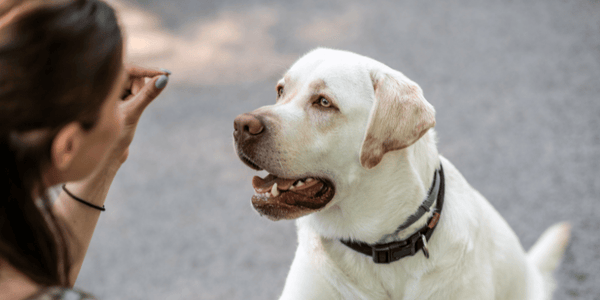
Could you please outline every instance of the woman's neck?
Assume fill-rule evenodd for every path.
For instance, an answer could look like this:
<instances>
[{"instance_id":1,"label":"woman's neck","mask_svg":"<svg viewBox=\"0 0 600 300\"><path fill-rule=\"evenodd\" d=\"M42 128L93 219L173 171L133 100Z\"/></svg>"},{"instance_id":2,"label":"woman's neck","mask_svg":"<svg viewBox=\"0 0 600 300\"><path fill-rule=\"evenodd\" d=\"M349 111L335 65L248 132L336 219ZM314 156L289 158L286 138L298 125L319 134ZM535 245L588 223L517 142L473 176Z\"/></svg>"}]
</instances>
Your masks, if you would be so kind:
<instances>
[{"instance_id":1,"label":"woman's neck","mask_svg":"<svg viewBox=\"0 0 600 300\"><path fill-rule=\"evenodd\" d=\"M0 299L7 300L20 300L25 299L38 291L41 287L41 286L19 271L5 261L0 259Z\"/></svg>"}]
</instances>

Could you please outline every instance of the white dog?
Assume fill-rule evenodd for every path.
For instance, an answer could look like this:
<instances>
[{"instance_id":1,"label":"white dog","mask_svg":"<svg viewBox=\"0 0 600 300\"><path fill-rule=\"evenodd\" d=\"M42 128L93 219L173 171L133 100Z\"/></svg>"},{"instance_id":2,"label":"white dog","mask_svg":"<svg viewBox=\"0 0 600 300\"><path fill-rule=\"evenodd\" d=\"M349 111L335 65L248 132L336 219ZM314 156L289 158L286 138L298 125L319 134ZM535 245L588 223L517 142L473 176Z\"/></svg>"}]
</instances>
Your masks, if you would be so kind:
<instances>
[{"instance_id":1,"label":"white dog","mask_svg":"<svg viewBox=\"0 0 600 300\"><path fill-rule=\"evenodd\" d=\"M436 151L435 110L424 98L421 88L401 73L367 57L344 51L317 49L299 59L278 83L276 103L239 116L235 120L235 147L241 160L256 170L265 170L270 173L266 178L254 177L252 183L256 191L251 201L258 212L273 220L297 218L299 245L280 299L508 299L550 299L553 288L552 272L559 263L570 236L570 226L565 223L552 226L526 254L517 237L506 222L481 194L471 187L456 168Z\"/></svg>"}]
</instances>

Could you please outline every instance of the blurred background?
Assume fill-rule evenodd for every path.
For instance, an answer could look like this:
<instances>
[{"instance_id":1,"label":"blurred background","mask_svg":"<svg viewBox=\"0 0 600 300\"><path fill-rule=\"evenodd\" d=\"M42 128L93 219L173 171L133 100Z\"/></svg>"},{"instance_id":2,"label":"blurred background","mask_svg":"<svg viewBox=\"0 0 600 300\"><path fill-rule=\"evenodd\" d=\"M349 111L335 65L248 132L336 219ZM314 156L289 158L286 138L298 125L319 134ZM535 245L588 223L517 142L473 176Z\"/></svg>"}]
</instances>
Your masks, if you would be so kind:
<instances>
[{"instance_id":1,"label":"blurred background","mask_svg":"<svg viewBox=\"0 0 600 300\"><path fill-rule=\"evenodd\" d=\"M76 286L94 293L100 299L274 299L279 296L297 245L294 221L273 222L259 216L251 207L251 177L257 174L238 161L232 146L233 119L236 115L275 102L275 83L299 56L318 46L346 49L374 58L404 73L422 87L426 98L437 110L438 148L497 209L521 239L524 249L528 249L548 226L563 220L573 224L573 239L557 272L558 288L554 299L600 299L600 35L600 2L596 0L385 1L315 0L293 1L245 0L198 1L194 0L124 0L111 2L117 7L127 34L128 60L145 66L166 68L174 72L167 88L142 117L130 156L116 177Z\"/></svg>"}]
</instances>

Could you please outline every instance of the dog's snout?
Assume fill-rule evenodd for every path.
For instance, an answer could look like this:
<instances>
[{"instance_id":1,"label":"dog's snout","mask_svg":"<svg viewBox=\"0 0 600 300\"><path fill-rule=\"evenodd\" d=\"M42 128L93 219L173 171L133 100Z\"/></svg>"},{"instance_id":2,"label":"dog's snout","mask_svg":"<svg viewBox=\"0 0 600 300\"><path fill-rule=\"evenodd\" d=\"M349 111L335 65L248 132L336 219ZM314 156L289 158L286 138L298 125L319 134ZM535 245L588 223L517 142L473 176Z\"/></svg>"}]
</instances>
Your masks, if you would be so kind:
<instances>
[{"instance_id":1,"label":"dog's snout","mask_svg":"<svg viewBox=\"0 0 600 300\"><path fill-rule=\"evenodd\" d=\"M264 132L265 129L263 123L256 116L246 113L245 113L236 117L234 121L234 134L237 136L247 135L254 136L258 135Z\"/></svg>"}]
</instances>

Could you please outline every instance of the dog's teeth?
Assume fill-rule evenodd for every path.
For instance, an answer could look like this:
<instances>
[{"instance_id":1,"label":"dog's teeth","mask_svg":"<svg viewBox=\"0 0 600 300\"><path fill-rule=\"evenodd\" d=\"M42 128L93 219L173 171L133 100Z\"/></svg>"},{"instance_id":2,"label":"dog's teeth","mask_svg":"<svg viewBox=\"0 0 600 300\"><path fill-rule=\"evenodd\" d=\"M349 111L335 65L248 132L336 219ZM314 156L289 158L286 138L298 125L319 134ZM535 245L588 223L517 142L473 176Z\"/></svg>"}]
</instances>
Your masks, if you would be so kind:
<instances>
[{"instance_id":1,"label":"dog's teeth","mask_svg":"<svg viewBox=\"0 0 600 300\"><path fill-rule=\"evenodd\" d=\"M277 188L277 183L276 183L272 186L271 193L274 197L277 197L279 194L279 192Z\"/></svg>"},{"instance_id":2,"label":"dog's teeth","mask_svg":"<svg viewBox=\"0 0 600 300\"><path fill-rule=\"evenodd\" d=\"M299 187L304 185L304 182L300 181L298 181L298 184L297 182L296 187Z\"/></svg>"},{"instance_id":3,"label":"dog's teeth","mask_svg":"<svg viewBox=\"0 0 600 300\"><path fill-rule=\"evenodd\" d=\"M294 190L295 189L295 185L294 187L293 185L289 187L289 190Z\"/></svg>"},{"instance_id":4,"label":"dog's teeth","mask_svg":"<svg viewBox=\"0 0 600 300\"><path fill-rule=\"evenodd\" d=\"M271 197L271 193L269 192L268 192L264 194L267 198L270 198Z\"/></svg>"},{"instance_id":5,"label":"dog's teeth","mask_svg":"<svg viewBox=\"0 0 600 300\"><path fill-rule=\"evenodd\" d=\"M305 180L306 182L307 183L311 182L315 179L312 178L308 178Z\"/></svg>"}]
</instances>

